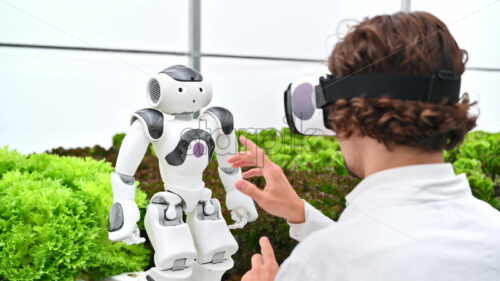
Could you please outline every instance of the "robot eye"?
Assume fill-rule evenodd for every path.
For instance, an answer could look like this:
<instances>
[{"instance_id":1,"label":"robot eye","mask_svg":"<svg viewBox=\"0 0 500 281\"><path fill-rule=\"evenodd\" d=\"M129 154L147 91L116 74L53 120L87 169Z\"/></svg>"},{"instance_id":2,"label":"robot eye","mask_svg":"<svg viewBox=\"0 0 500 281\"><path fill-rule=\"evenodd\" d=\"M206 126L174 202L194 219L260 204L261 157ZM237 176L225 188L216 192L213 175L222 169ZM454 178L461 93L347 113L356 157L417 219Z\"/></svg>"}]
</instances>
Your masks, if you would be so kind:
<instances>
[{"instance_id":1,"label":"robot eye","mask_svg":"<svg viewBox=\"0 0 500 281\"><path fill-rule=\"evenodd\" d=\"M179 93L183 93L185 91L184 87L179 87L178 90Z\"/></svg>"},{"instance_id":2,"label":"robot eye","mask_svg":"<svg viewBox=\"0 0 500 281\"><path fill-rule=\"evenodd\" d=\"M204 91L205 90L201 87L199 87L199 90L202 94Z\"/></svg>"}]
</instances>

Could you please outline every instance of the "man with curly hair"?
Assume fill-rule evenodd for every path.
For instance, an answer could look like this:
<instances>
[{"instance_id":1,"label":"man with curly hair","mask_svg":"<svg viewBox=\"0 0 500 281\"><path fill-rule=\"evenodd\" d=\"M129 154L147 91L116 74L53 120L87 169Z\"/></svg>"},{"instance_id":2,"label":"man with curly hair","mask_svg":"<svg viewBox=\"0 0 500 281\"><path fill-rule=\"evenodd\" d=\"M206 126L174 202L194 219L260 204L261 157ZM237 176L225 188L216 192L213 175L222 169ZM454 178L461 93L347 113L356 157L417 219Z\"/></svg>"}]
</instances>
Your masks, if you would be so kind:
<instances>
[{"instance_id":1,"label":"man with curly hair","mask_svg":"<svg viewBox=\"0 0 500 281\"><path fill-rule=\"evenodd\" d=\"M270 161L260 148L242 136L240 140L250 151L233 156L230 160L234 167L255 167L242 174L246 177L265 176L266 186L263 191L246 180L237 181L236 188L250 196L268 213L287 219L290 225L290 236L300 242L288 259L279 267L274 257L272 246L267 238L261 238L262 253L252 256L252 269L243 277L242 281L293 280L382 280L386 281L415 280L476 280L487 281L500 280L500 213L486 203L474 198L465 174L455 175L451 164L444 163L443 150L452 149L462 142L466 133L475 126L477 117L470 114L471 102L465 93L458 102L444 100L439 103L383 98L355 98L337 101L327 107L329 123L337 134L346 165L351 173L363 179L346 198L347 207L337 221L332 221L299 197L290 185L280 167ZM351 28L350 32L336 44L327 64L333 77L372 73L415 74L429 76L443 69L450 70L460 77L464 71L467 53L459 47L443 22L427 12L399 13L368 18Z\"/></svg>"}]
</instances>

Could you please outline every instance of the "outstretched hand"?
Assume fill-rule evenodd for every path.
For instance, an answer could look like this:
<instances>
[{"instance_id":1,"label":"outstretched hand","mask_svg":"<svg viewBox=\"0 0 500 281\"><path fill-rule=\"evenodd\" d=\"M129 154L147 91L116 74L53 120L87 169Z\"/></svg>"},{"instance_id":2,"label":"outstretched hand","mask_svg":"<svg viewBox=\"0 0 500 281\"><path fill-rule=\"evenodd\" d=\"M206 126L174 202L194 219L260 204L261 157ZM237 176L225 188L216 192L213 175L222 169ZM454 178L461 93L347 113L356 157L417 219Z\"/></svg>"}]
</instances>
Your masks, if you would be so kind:
<instances>
[{"instance_id":1,"label":"outstretched hand","mask_svg":"<svg viewBox=\"0 0 500 281\"><path fill-rule=\"evenodd\" d=\"M261 254L253 254L251 261L252 265L252 269L249 271L242 277L241 281L273 281L275 278L279 269L278 263L277 263L271 243L267 237L261 237L259 242L261 247Z\"/></svg>"},{"instance_id":2,"label":"outstretched hand","mask_svg":"<svg viewBox=\"0 0 500 281\"><path fill-rule=\"evenodd\" d=\"M259 206L272 215L284 218L293 223L301 223L305 221L304 204L287 179L281 168L270 160L261 148L258 147L255 143L243 136L240 136L240 142L249 151L242 151L228 158L228 162L235 168L244 167L254 167L242 174L243 178L249 178L259 176L263 176L266 181L266 187L262 190L247 180L240 180L236 182L236 188L245 194L253 198Z\"/></svg>"}]
</instances>

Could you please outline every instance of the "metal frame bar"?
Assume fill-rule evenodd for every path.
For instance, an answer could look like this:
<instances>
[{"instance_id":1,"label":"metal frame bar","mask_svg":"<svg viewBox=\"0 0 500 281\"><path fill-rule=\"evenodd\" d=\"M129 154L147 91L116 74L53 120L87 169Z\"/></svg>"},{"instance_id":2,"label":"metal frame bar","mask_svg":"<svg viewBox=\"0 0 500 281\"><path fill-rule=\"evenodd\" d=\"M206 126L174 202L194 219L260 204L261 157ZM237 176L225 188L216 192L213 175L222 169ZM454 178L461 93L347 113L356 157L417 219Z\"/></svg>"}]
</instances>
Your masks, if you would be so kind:
<instances>
[{"instance_id":1,"label":"metal frame bar","mask_svg":"<svg viewBox=\"0 0 500 281\"><path fill-rule=\"evenodd\" d=\"M191 52L163 51L156 50L136 49L127 49L111 48L91 47L65 46L34 44L10 43L0 43L0 47L26 48L41 49L66 50L83 51L106 52L126 53L137 54L171 55L180 56L186 56L191 57ZM201 53L200 51L199 57L229 58L238 59L245 59L264 60L279 61L302 62L309 62L322 63L326 62L325 60L301 58L283 57L262 56L242 55L223 54L211 53Z\"/></svg>"},{"instance_id":2,"label":"metal frame bar","mask_svg":"<svg viewBox=\"0 0 500 281\"><path fill-rule=\"evenodd\" d=\"M189 0L189 54L189 65L194 69L201 71L201 17L201 0Z\"/></svg>"},{"instance_id":3,"label":"metal frame bar","mask_svg":"<svg viewBox=\"0 0 500 281\"><path fill-rule=\"evenodd\" d=\"M60 50L76 51L97 52L125 53L136 54L168 55L181 56L190 56L190 52L165 51L149 50L127 49L92 47L62 46L50 45L32 44L10 43L0 43L0 47L23 48L39 49ZM262 56L240 55L221 54L213 53L200 53L199 58L206 57L236 59L264 60L269 61L301 62L312 63L326 63L326 60L316 59L281 57ZM466 70L477 71L500 72L500 68L484 67L467 67Z\"/></svg>"},{"instance_id":4,"label":"metal frame bar","mask_svg":"<svg viewBox=\"0 0 500 281\"><path fill-rule=\"evenodd\" d=\"M411 10L411 0L401 0L401 11L406 12L410 12Z\"/></svg>"},{"instance_id":5,"label":"metal frame bar","mask_svg":"<svg viewBox=\"0 0 500 281\"><path fill-rule=\"evenodd\" d=\"M271 61L301 62L314 63L326 63L326 60L303 58L264 56L241 55L229 54L207 53L201 53L201 0L189 0L189 48L188 52L174 51L166 51L138 49L107 48L103 47L90 47L68 46L63 46L39 44L9 43L4 43L0 42L0 47L21 48L79 51L102 52L140 54L164 55L185 56L189 57L189 64L193 69L201 70L201 58L204 57L239 59L264 60ZM500 68L484 67L466 67L467 70L477 71L500 72ZM407 12L411 12L411 0L401 0L401 10Z\"/></svg>"},{"instance_id":6,"label":"metal frame bar","mask_svg":"<svg viewBox=\"0 0 500 281\"><path fill-rule=\"evenodd\" d=\"M145 54L164 55L187 56L190 54L187 52L166 51L150 50L126 49L115 48L93 47L66 46L51 45L37 44L9 43L0 43L0 47L24 48L41 49L64 50L82 51L99 52L129 53L132 54Z\"/></svg>"}]
</instances>

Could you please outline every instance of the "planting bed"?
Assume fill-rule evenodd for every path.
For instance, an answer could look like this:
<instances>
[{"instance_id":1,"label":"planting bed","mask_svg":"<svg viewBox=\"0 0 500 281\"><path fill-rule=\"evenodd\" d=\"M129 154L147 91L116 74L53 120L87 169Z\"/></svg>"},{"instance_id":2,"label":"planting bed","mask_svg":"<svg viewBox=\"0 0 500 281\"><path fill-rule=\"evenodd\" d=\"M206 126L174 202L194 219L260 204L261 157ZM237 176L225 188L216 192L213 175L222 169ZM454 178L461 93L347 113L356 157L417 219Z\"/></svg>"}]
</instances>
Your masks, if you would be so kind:
<instances>
[{"instance_id":1,"label":"planting bed","mask_svg":"<svg viewBox=\"0 0 500 281\"><path fill-rule=\"evenodd\" d=\"M240 280L242 275L250 268L250 259L253 254L260 251L257 239L261 236L268 236L273 244L279 264L289 255L296 244L288 235L288 224L284 220L270 216L258 208L259 218L257 222L250 223L243 229L232 231L239 245L240 250L233 256L235 267L224 275L223 280ZM332 218L336 219L344 208L344 197L355 185L358 181L348 176L338 176L331 173L319 173L311 171L301 171L289 169L285 171L291 183L302 197L321 209ZM149 199L155 193L164 190L160 177L157 159L149 149L134 178L140 182L139 188L144 190ZM99 160L103 159L110 162L114 165L117 157L117 150L114 146L107 150L98 146L91 148L63 149L53 149L49 153L58 155L84 157L89 156ZM219 199L223 207L223 214L226 220L230 225L230 213L225 206L225 193L217 172L217 163L213 160L206 169L204 175L204 180L207 187L212 189L213 196ZM252 179L250 180L262 187L265 182L261 179ZM142 236L148 238L144 228L140 225ZM148 268L153 266L152 255ZM145 244L151 249L149 240Z\"/></svg>"},{"instance_id":2,"label":"planting bed","mask_svg":"<svg viewBox=\"0 0 500 281\"><path fill-rule=\"evenodd\" d=\"M47 275L56 280L72 280L76 277L85 280L96 280L119 273L145 270L153 265L150 241L142 245L128 246L122 243L112 243L107 240L107 217L113 200L108 175L113 169L123 134L116 134L113 139L113 146L108 149L100 147L68 149L56 148L46 153L25 156L6 148L0 148L0 280L47 280ZM337 141L333 138L312 137L306 138L293 135L286 128L281 131L265 130L257 134L238 132L244 134L266 150L271 159L283 168L289 180L301 197L310 202L328 216L336 220L344 208L345 197L359 181L347 175ZM457 173L466 172L475 196L488 202L496 208L500 208L499 190L500 172L500 134L476 132L469 135L464 145L445 154L445 159L453 164ZM223 280L239 280L250 267L250 257L259 250L258 238L265 235L269 237L275 249L277 258L280 263L288 256L296 244L288 235L288 226L285 221L268 215L259 209L259 220L249 224L243 229L232 231L241 249L234 255L235 267L224 275ZM153 150L149 148L135 176L139 188L136 200L143 216L148 200L155 193L163 190L156 157ZM225 193L218 177L216 161L212 160L204 174L204 181L223 205L224 218L230 223L230 214L225 208ZM260 186L264 185L263 179L258 178L250 180ZM142 222L140 222L141 235L147 238Z\"/></svg>"}]
</instances>

